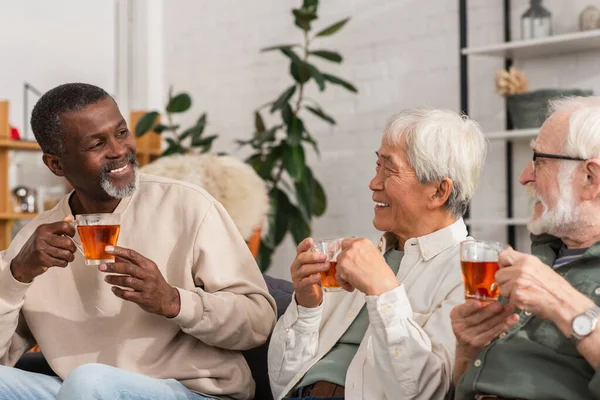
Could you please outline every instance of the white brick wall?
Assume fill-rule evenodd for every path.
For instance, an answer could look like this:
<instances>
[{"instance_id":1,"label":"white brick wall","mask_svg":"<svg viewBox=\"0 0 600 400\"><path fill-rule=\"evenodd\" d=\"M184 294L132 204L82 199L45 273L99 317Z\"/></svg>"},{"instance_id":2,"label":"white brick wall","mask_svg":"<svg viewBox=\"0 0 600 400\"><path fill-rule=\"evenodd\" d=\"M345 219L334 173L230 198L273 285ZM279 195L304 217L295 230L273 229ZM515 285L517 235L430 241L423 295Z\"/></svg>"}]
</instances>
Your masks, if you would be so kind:
<instances>
[{"instance_id":1,"label":"white brick wall","mask_svg":"<svg viewBox=\"0 0 600 400\"><path fill-rule=\"evenodd\" d=\"M454 0L439 0L435 2L400 0L322 0L317 29L349 15L353 19L340 33L323 41L322 47L340 51L346 57L342 65L319 63L323 68L356 84L361 92L356 96L336 87L330 88L323 94L313 90L309 92L339 123L333 128L315 119L307 119L307 127L318 140L322 151L321 160L309 156L315 172L327 188L329 207L325 216L314 222L314 237L363 236L376 240L379 235L372 226L372 204L368 183L374 171L375 154L386 120L400 109L419 105L457 109L459 105L458 2ZM164 2L165 83L192 93L194 100L193 116L207 110L210 122L209 131L220 133L217 150L235 151L233 139L248 137L252 131L252 111L262 103L272 100L290 83L287 60L278 53L260 54L259 49L270 45L297 41L300 33L293 25L290 9L300 4L300 0L251 2L228 0L201 2L193 0L172 0ZM488 131L504 128L503 100L494 94L493 72L503 65L501 60L472 59L470 63L471 114ZM537 61L521 65L536 88L552 84L552 78L569 85L594 88L599 94L598 53L581 56L563 58L553 65ZM473 207L473 216L505 216L503 146L494 142ZM484 44L502 41L502 5L500 0L469 0L469 45ZM557 31L574 31L573 19L584 6L599 1L580 0L569 2L555 0L546 2L558 21ZM289 265L295 254L293 243L289 239L276 253L270 274L289 278ZM504 228L485 227L474 231L477 236L505 241ZM528 2L513 0L517 19Z\"/></svg>"}]
</instances>

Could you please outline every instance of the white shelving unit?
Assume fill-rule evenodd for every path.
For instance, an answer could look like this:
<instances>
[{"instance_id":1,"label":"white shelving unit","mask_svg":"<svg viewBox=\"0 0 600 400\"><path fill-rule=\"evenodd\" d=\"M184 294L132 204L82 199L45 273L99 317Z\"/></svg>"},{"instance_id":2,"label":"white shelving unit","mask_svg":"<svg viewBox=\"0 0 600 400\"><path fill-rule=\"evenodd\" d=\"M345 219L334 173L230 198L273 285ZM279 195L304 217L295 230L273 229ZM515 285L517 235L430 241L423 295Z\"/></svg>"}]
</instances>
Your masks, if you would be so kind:
<instances>
[{"instance_id":1,"label":"white shelving unit","mask_svg":"<svg viewBox=\"0 0 600 400\"><path fill-rule=\"evenodd\" d=\"M511 60L522 60L556 56L600 50L600 29L596 30L556 35L545 38L529 40L517 40L481 46L469 46L467 40L467 0L460 0L460 21L459 25L461 32L460 40L462 47L460 52L463 57L461 60L461 108L468 110L468 74L467 61L463 61L463 59L474 57L500 58L506 61ZM521 240L516 236L523 238L523 229L527 224L530 218L518 217L487 217L483 216L466 219L465 223L474 227L491 226L501 226L508 227L508 240L521 243ZM534 129L506 130L486 133L486 138L491 141L504 141L515 144L519 142L521 146L538 135L539 128ZM507 164L507 173L511 173L511 177L507 177L508 195L507 205L510 209L507 214L514 215L514 210L512 204L516 201L513 189L512 169L514 166L512 158L513 146L510 146L510 156L507 156L507 162L511 162L510 168ZM510 18L510 3L505 0L504 5L505 21ZM505 25L504 37L510 37L510 24ZM514 231L518 227L520 233Z\"/></svg>"},{"instance_id":2,"label":"white shelving unit","mask_svg":"<svg viewBox=\"0 0 600 400\"><path fill-rule=\"evenodd\" d=\"M557 35L541 39L515 41L484 46L467 48L462 49L462 54L472 56L479 56L524 59L539 58L539 57L560 55L579 52L583 52L600 48L600 30L589 31Z\"/></svg>"}]
</instances>

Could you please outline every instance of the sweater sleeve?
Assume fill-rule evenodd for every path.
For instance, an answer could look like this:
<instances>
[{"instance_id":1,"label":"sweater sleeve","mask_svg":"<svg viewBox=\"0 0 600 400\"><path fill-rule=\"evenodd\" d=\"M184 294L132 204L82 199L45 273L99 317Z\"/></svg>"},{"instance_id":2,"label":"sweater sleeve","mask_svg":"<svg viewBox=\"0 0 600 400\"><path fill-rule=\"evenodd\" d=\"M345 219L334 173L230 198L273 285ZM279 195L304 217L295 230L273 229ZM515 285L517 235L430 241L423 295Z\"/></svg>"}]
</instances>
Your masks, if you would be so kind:
<instances>
[{"instance_id":1,"label":"sweater sleeve","mask_svg":"<svg viewBox=\"0 0 600 400\"><path fill-rule=\"evenodd\" d=\"M25 300L25 293L32 284L25 284L18 281L14 278L10 270L10 263L2 259L0 266L0 364L5 365L12 366L18 361L22 354L34 345L32 336L22 315L21 310Z\"/></svg>"},{"instance_id":2,"label":"sweater sleeve","mask_svg":"<svg viewBox=\"0 0 600 400\"><path fill-rule=\"evenodd\" d=\"M275 302L269 293L261 273L246 244L229 216L221 204L215 203L209 209L201 224L194 243L194 262L193 271L196 287L193 291L178 288L181 300L180 313L172 320L180 325L184 332L197 338L206 344L232 350L245 350L263 344L272 330L276 321L276 309Z\"/></svg>"}]
</instances>

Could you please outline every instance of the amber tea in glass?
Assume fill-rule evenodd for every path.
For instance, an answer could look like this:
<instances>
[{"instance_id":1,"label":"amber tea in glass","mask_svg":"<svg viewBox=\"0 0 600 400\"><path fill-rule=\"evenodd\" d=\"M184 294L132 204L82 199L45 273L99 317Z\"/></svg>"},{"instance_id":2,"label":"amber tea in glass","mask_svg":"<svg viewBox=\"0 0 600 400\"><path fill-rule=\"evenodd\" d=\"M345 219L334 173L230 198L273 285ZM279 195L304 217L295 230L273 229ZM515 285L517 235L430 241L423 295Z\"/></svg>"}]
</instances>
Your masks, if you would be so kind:
<instances>
[{"instance_id":1,"label":"amber tea in glass","mask_svg":"<svg viewBox=\"0 0 600 400\"><path fill-rule=\"evenodd\" d=\"M324 272L320 272L322 280L320 280L325 291L336 291L342 289L335 276L336 276L337 256L341 252L343 239L337 238L338 239L315 240L313 245L311 251L325 253L330 266L328 270Z\"/></svg>"},{"instance_id":2,"label":"amber tea in glass","mask_svg":"<svg viewBox=\"0 0 600 400\"><path fill-rule=\"evenodd\" d=\"M105 246L116 246L118 237L120 232L120 214L85 214L77 215L75 223L80 237L85 259L86 265L98 265L104 263L114 262L114 256L105 252Z\"/></svg>"},{"instance_id":3,"label":"amber tea in glass","mask_svg":"<svg viewBox=\"0 0 600 400\"><path fill-rule=\"evenodd\" d=\"M461 242L460 249L460 259L466 299L474 299L482 301L497 301L499 296L499 288L495 280L495 273L499 270L498 257L499 252L503 249L503 245L497 242L469 240Z\"/></svg>"}]
</instances>

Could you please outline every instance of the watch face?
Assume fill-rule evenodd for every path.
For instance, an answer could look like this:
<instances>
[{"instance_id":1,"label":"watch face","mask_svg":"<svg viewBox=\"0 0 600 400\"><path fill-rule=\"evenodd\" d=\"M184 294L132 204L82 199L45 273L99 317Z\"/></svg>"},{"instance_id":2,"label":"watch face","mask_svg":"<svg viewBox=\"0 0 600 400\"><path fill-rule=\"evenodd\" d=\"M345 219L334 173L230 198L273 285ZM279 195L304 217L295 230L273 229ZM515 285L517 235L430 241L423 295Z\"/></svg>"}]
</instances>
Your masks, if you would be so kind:
<instances>
[{"instance_id":1,"label":"watch face","mask_svg":"<svg viewBox=\"0 0 600 400\"><path fill-rule=\"evenodd\" d=\"M575 334L582 336L586 336L590 334L593 329L593 321L589 316L585 315L580 315L574 319L572 327Z\"/></svg>"}]
</instances>

